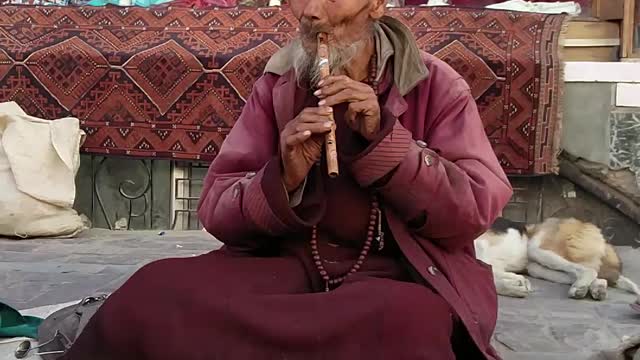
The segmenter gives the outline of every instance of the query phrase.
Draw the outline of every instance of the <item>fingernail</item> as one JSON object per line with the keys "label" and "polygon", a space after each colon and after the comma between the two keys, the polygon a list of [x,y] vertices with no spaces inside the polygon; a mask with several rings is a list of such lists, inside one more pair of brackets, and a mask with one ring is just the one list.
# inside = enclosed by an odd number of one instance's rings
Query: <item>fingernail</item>
{"label": "fingernail", "polygon": [[324,81],[322,80],[318,82],[318,86],[322,86],[324,83]]}
{"label": "fingernail", "polygon": [[329,128],[331,128],[333,124],[332,122],[326,122],[325,124],[324,122],[324,127]]}
{"label": "fingernail", "polygon": [[329,113],[332,113],[333,112],[333,108],[331,107],[327,107],[323,108]]}
{"label": "fingernail", "polygon": [[304,131],[303,134],[303,135],[307,136],[311,135],[311,131],[307,130],[308,131]]}
{"label": "fingernail", "polygon": [[322,91],[321,93],[321,90],[317,90],[313,93],[316,97],[317,96],[321,95]]}
{"label": "fingernail", "polygon": [[325,105],[326,103],[326,101],[325,100],[321,100],[318,104],[321,106]]}

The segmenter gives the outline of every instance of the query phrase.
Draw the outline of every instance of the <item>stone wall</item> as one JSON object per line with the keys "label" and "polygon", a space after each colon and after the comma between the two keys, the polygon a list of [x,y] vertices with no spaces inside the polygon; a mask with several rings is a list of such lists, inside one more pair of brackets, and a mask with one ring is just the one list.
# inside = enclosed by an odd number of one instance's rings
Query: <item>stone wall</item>
{"label": "stone wall", "polygon": [[627,109],[617,109],[612,112],[609,117],[609,146],[608,167],[613,171],[628,170],[635,174],[636,184],[640,186],[640,108],[635,109],[629,108]]}
{"label": "stone wall", "polygon": [[569,64],[567,83],[565,84],[562,141],[562,148],[584,172],[622,193],[640,205],[640,92],[635,96],[627,91],[640,91],[640,64],[618,63]]}

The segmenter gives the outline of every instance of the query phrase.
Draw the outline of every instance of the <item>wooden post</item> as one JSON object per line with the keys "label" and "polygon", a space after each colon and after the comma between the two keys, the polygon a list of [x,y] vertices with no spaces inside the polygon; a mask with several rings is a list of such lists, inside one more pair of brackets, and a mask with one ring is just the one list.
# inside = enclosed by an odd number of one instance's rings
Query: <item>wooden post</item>
{"label": "wooden post", "polygon": [[629,58],[633,54],[634,48],[635,17],[635,0],[625,0],[624,5],[624,15],[622,23],[622,35],[621,39],[622,43],[621,50],[621,58]]}

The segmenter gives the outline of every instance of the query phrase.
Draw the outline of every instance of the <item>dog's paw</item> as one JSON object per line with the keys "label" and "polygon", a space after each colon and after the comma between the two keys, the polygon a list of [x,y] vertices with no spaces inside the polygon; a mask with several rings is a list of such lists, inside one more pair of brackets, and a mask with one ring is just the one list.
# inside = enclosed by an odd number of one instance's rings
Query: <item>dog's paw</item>
{"label": "dog's paw", "polygon": [[580,286],[572,285],[569,291],[569,297],[575,299],[584,299],[588,293],[589,291],[589,286]]}
{"label": "dog's paw", "polygon": [[530,280],[525,277],[521,275],[520,276],[519,280],[518,278],[518,283],[522,289],[528,293],[529,293],[533,292],[533,288],[531,284]]}
{"label": "dog's paw", "polygon": [[569,297],[576,299],[582,299],[586,297],[589,291],[591,285],[597,278],[597,272],[592,269],[585,269],[575,282],[571,287],[569,291]]}
{"label": "dog's paw", "polygon": [[607,281],[603,279],[595,279],[590,286],[590,294],[593,299],[597,301],[601,301],[606,299],[607,295]]}
{"label": "dog's paw", "polygon": [[533,290],[530,281],[525,277],[521,275],[515,275],[508,279],[505,284],[508,290],[507,296],[523,298],[528,296]]}

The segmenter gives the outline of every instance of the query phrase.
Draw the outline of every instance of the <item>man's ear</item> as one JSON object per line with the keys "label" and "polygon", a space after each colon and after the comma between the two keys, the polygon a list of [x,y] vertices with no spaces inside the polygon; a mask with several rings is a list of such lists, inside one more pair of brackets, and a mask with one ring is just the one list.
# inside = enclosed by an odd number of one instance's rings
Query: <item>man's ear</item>
{"label": "man's ear", "polygon": [[377,20],[381,18],[384,15],[386,6],[386,0],[370,0],[371,2],[371,10],[370,15],[372,19]]}

